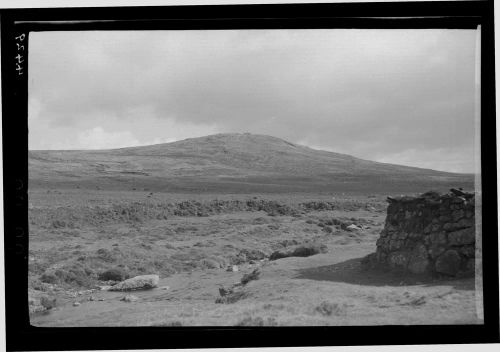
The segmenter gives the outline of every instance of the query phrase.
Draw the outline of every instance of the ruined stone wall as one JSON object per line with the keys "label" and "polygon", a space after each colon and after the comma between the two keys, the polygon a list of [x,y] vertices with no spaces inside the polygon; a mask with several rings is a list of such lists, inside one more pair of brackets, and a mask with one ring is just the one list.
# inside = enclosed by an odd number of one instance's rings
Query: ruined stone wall
{"label": "ruined stone wall", "polygon": [[388,198],[389,203],[385,225],[377,242],[377,251],[371,256],[370,261],[385,265],[397,270],[408,271],[415,274],[438,273],[452,276],[473,274],[475,259],[475,195],[456,190],[451,190],[451,193],[442,195],[434,192],[428,192],[418,197]]}

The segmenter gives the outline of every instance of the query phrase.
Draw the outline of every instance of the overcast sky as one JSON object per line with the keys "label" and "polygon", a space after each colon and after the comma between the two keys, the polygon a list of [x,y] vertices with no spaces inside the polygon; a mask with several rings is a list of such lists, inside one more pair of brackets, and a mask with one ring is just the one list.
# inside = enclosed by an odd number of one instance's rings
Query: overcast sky
{"label": "overcast sky", "polygon": [[246,132],[270,135],[315,148],[350,154],[365,159],[458,172],[474,172],[474,128],[475,30],[329,30],[180,31],[118,32],[51,32],[30,34],[29,80],[29,149],[99,149],[160,143],[224,132]]}

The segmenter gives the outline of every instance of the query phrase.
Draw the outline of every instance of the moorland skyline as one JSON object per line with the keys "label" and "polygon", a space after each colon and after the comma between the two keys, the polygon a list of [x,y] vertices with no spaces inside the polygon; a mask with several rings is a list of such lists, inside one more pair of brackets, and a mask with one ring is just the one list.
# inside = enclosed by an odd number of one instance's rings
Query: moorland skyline
{"label": "moorland skyline", "polygon": [[467,30],[258,30],[252,31],[65,32],[35,33],[30,36],[29,149],[103,149],[163,143],[220,133],[246,132],[273,136],[312,148],[348,154],[370,160],[454,172],[474,172],[474,101],[475,31]]}

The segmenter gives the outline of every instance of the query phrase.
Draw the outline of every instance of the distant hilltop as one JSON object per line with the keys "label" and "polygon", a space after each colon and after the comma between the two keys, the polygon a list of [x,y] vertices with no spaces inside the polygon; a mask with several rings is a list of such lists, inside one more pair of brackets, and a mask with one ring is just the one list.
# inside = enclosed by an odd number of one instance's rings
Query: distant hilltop
{"label": "distant hilltop", "polygon": [[115,189],[149,188],[161,191],[253,192],[307,192],[324,190],[353,192],[384,192],[390,194],[400,191],[412,191],[419,192],[432,188],[443,188],[456,187],[473,188],[473,176],[377,162],[357,158],[349,155],[314,149],[286,141],[276,137],[246,133],[225,133],[155,145],[103,150],[57,151],[29,151],[29,168],[30,182],[37,187],[47,187],[56,182],[71,188],[79,184],[82,188],[95,187]]}

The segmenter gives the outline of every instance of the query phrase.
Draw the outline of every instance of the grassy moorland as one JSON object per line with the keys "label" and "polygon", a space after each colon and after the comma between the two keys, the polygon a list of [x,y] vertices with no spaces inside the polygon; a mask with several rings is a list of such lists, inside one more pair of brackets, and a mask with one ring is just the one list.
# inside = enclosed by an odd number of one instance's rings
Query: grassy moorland
{"label": "grassy moorland", "polygon": [[[219,135],[154,146],[101,151],[30,151],[29,219],[30,223],[29,286],[32,307],[51,308],[31,315],[32,324],[39,326],[174,325],[336,325],[481,323],[476,315],[474,279],[464,279],[447,281],[367,271],[360,264],[361,258],[374,251],[376,240],[384,224],[387,195],[457,187],[472,188],[471,175],[459,175],[371,162],[339,154],[313,150],[270,137],[246,135]],[[126,302],[121,300],[125,294],[97,289],[125,278],[144,274],[159,274],[161,288],[133,292],[138,301]],[[236,287],[236,292],[221,298],[220,288]]]}

